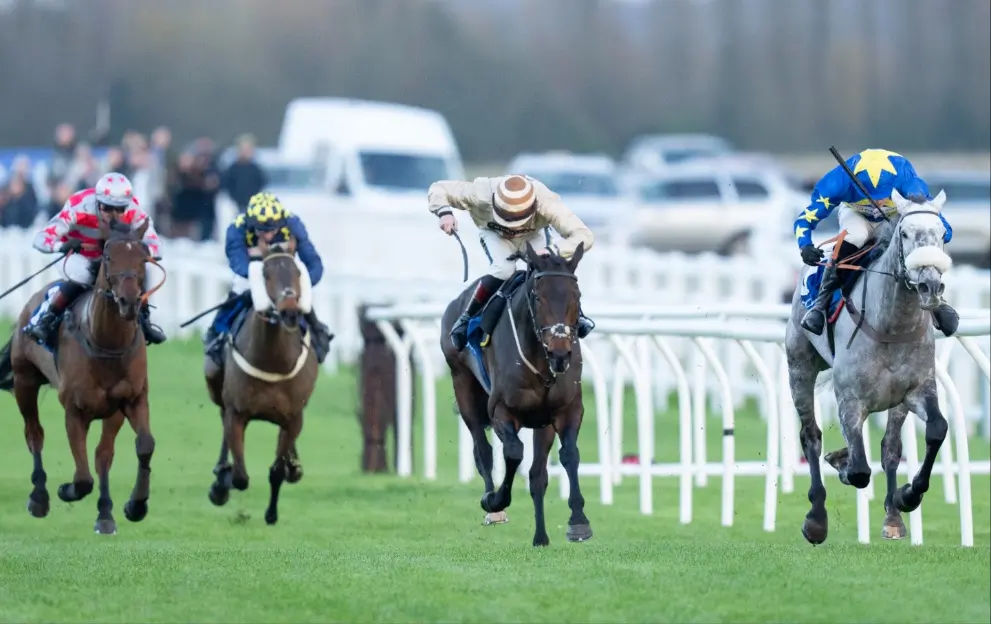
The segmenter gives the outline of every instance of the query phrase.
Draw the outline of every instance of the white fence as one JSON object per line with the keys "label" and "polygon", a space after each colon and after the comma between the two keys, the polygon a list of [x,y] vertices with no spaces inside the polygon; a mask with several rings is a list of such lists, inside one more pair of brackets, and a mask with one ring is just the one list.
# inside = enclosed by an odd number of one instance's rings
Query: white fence
{"label": "white fence", "polygon": [[[661,308],[648,309],[600,307],[597,330],[582,345],[587,381],[591,382],[597,414],[596,429],[599,462],[581,464],[579,474],[599,477],[601,502],[612,505],[614,487],[626,476],[638,477],[640,509],[643,514],[653,514],[653,478],[678,476],[680,484],[680,521],[691,523],[693,486],[704,487],[710,474],[722,476],[722,525],[731,526],[734,518],[734,483],[737,476],[763,476],[765,480],[764,530],[775,530],[778,492],[794,492],[794,476],[809,473],[802,461],[795,415],[790,396],[782,342],[789,306],[773,305],[743,310],[716,306],[707,309]],[[398,444],[397,472],[404,476],[412,474],[412,374],[408,363],[413,355],[421,375],[425,479],[436,479],[436,383],[443,367],[437,365],[440,305],[375,307],[369,312],[397,354]],[[991,309],[962,310],[961,328],[954,339],[940,341],[936,368],[943,410],[949,416],[951,435],[942,448],[935,472],[943,477],[946,503],[959,503],[962,545],[973,546],[973,513],[970,484],[971,474],[991,474],[991,461],[970,462],[964,401],[947,368],[957,345],[955,364],[959,371],[968,365],[981,377],[977,385],[986,403],[991,366],[977,339],[991,335]],[[735,410],[737,390],[727,368],[732,362],[726,350],[735,344],[756,375],[761,393],[761,415],[768,423],[765,461],[735,461]],[[679,463],[659,463],[654,460],[655,401],[667,401],[667,387],[673,384],[677,394],[679,422]],[[638,464],[622,463],[623,398],[628,381],[632,384],[636,399]],[[717,393],[723,436],[722,462],[709,462],[706,457],[707,395],[713,382]],[[913,475],[918,467],[917,427],[911,417],[904,427],[906,462],[899,467],[899,474]],[[459,428],[459,481],[469,482],[475,476],[470,435],[462,424]],[[858,540],[870,542],[869,501],[873,499],[873,487],[858,491]],[[912,544],[922,544],[921,508],[908,516]],[[565,471],[551,463],[550,474],[559,478],[562,498],[568,493]],[[526,480],[532,453],[529,436],[522,437],[528,453],[519,473]],[[830,396],[818,396],[817,417],[826,419]],[[497,471],[504,470],[498,440],[494,439]],[[870,462],[870,428],[865,428],[865,441]],[[403,339],[391,326],[397,321],[404,331]],[[880,463],[871,461],[873,471],[881,473]],[[691,346],[685,367],[683,350]],[[662,320],[642,320],[649,315]]]}

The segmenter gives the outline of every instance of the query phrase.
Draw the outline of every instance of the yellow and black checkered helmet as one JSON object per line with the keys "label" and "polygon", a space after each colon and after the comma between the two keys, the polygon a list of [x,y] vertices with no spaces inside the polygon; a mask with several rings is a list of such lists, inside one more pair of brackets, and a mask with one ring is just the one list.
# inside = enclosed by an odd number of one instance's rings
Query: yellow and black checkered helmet
{"label": "yellow and black checkered helmet", "polygon": [[271,193],[261,192],[251,197],[246,211],[247,225],[250,229],[258,231],[274,231],[284,226],[286,221],[287,213],[278,198]]}

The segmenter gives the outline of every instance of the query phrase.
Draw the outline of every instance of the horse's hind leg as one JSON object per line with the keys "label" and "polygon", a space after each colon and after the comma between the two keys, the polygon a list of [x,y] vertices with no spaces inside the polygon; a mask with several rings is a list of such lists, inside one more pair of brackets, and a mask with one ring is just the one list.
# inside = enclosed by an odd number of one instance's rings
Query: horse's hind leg
{"label": "horse's hind leg", "polygon": [[492,428],[504,446],[505,473],[502,483],[495,492],[487,492],[481,499],[481,508],[488,513],[494,513],[503,511],[511,505],[513,483],[519,466],[522,462],[524,450],[522,442],[518,435],[518,426],[515,419],[504,405],[499,403],[495,406],[492,418]]}
{"label": "horse's hind leg", "polygon": [[303,470],[295,442],[294,442],[290,448],[289,457],[287,468],[286,481],[291,484],[299,482],[303,475]]}
{"label": "horse's hind leg", "polygon": [[811,544],[821,544],[826,540],[828,533],[828,517],[825,505],[826,492],[822,479],[820,467],[820,457],[822,449],[822,433],[815,419],[814,408],[815,381],[825,364],[808,340],[798,334],[792,335],[789,330],[789,337],[786,341],[786,352],[788,364],[789,384],[794,405],[801,424],[800,439],[804,455],[810,470],[811,483],[808,495],[811,506],[802,527],[802,534]]}
{"label": "horse's hind leg", "polygon": [[884,501],[884,507],[886,514],[882,530],[882,539],[901,539],[905,537],[907,532],[899,509],[894,505],[893,500],[897,487],[897,472],[902,456],[902,443],[901,434],[902,426],[907,416],[907,406],[903,404],[888,410],[886,430],[881,442],[882,467],[885,473],[887,485],[887,491]]}
{"label": "horse's hind leg", "polygon": [[228,502],[231,485],[232,475],[232,467],[229,461],[229,451],[227,438],[223,426],[223,410],[221,410],[222,432],[222,439],[220,452],[218,460],[213,471],[215,479],[210,488],[208,495],[209,500],[216,506],[223,506]]}
{"label": "horse's hind leg", "polygon": [[85,415],[70,404],[65,413],[68,441],[76,467],[72,483],[62,483],[57,490],[59,498],[65,502],[76,502],[83,499],[93,491],[93,478],[89,469],[87,447],[87,436],[91,420]]}
{"label": "horse's hind leg", "polygon": [[40,422],[38,410],[38,397],[40,386],[37,371],[23,372],[18,371],[14,379],[13,393],[25,423],[24,434],[28,449],[33,459],[33,466],[31,477],[33,488],[29,496],[27,508],[32,517],[41,518],[47,516],[50,508],[50,501],[47,489],[47,476],[43,466],[42,455],[44,444],[44,430]]}
{"label": "horse's hind leg", "polygon": [[[458,369],[451,371],[455,397],[461,417],[473,438],[473,452],[476,468],[483,481],[484,489],[483,496],[493,492],[495,488],[492,476],[493,464],[493,449],[486,435],[485,428],[488,421],[487,395],[482,387],[470,372]],[[484,521],[486,525],[506,523],[507,519],[505,511],[487,513]]]}
{"label": "horse's hind leg", "polygon": [[910,483],[902,486],[893,495],[893,503],[901,512],[911,512],[920,506],[924,493],[928,491],[932,472],[936,457],[948,431],[948,425],[939,408],[935,381],[930,378],[919,391],[909,394],[906,398],[906,404],[912,411],[924,417],[926,422],[925,439],[926,448],[922,464]]}
{"label": "horse's hind leg", "polygon": [[270,492],[270,501],[265,513],[265,520],[267,524],[272,525],[276,524],[278,520],[278,503],[281,486],[286,479],[293,446],[296,438],[300,434],[302,419],[301,415],[295,418],[291,418],[287,428],[280,428],[277,445],[275,461],[270,468],[269,474]]}
{"label": "horse's hind leg", "polygon": [[147,502],[150,495],[150,464],[155,448],[155,441],[150,431],[150,421],[147,394],[142,394],[134,404],[125,409],[124,413],[136,435],[135,446],[138,463],[136,481],[128,501],[124,507],[125,517],[132,522],[138,522],[144,519],[148,510]]}
{"label": "horse's hind leg", "polygon": [[568,503],[572,512],[568,522],[567,539],[572,542],[585,541],[592,537],[592,532],[589,521],[584,513],[584,507],[585,501],[580,491],[578,470],[580,461],[580,456],[577,441],[583,418],[584,408],[579,399],[577,406],[571,408],[564,414],[564,418],[556,418],[554,425],[561,440],[561,448],[559,454],[560,461],[568,476],[570,489]]}
{"label": "horse's hind leg", "polygon": [[533,462],[529,472],[530,480],[529,487],[534,506],[535,524],[535,531],[533,541],[533,546],[549,546],[549,538],[546,531],[544,508],[544,500],[548,482],[547,460],[554,441],[555,431],[551,426],[539,429],[533,431],[534,449]]}
{"label": "horse's hind leg", "polygon": [[97,502],[98,516],[94,529],[96,533],[106,535],[116,534],[116,523],[112,514],[113,505],[109,485],[109,476],[115,452],[115,440],[124,422],[124,416],[119,412],[103,421],[101,437],[95,452],[95,465],[97,476],[99,480],[99,497]]}

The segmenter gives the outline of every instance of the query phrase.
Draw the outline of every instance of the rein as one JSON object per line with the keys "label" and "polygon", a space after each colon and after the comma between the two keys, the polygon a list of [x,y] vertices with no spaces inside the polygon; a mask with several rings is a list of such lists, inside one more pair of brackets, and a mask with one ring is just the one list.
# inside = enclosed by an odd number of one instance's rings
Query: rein
{"label": "rein", "polygon": [[[933,211],[921,210],[914,210],[903,214],[896,225],[892,243],[898,246],[897,252],[899,257],[899,272],[893,273],[851,264],[878,246],[877,242],[841,259],[838,258],[840,248],[847,234],[847,230],[842,230],[838,235],[822,242],[816,247],[821,247],[831,242],[835,242],[830,259],[819,264],[825,266],[832,263],[836,268],[878,274],[902,280],[907,289],[916,290],[917,284],[909,280],[905,266],[904,250],[898,228],[902,220],[912,215],[921,214],[933,215]],[[890,334],[878,331],[866,319],[863,312],[866,308],[867,281],[869,276],[865,274],[863,284],[861,306],[859,310],[850,295],[843,296],[845,306],[855,324],[855,328],[847,344],[848,349],[859,331],[863,330],[865,334],[876,342],[886,344],[915,342],[922,338],[929,329],[929,325],[923,321],[915,330],[899,334]]]}
{"label": "rein", "polygon": [[[577,276],[572,273],[564,271],[536,271],[531,273],[528,269],[528,274],[524,283],[524,295],[532,328],[535,336],[543,348],[545,359],[549,360],[548,347],[543,337],[549,332],[555,337],[569,337],[573,344],[577,339],[577,322],[574,326],[559,322],[549,326],[540,326],[537,321],[534,300],[536,292],[536,281],[541,278],[548,277],[556,277],[577,280]],[[528,369],[538,377],[547,389],[556,382],[558,374],[551,371],[551,378],[547,378],[531,363],[524,353],[520,339],[513,311],[513,302],[509,301],[506,306],[516,346],[521,359]]]}

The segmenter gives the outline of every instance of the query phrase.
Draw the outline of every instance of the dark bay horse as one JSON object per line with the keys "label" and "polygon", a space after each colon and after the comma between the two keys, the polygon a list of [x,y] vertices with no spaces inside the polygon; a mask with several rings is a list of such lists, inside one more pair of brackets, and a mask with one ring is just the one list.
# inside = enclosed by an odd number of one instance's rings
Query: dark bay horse
{"label": "dark bay horse", "polygon": [[[208,356],[205,360],[206,385],[212,401],[221,408],[223,435],[219,460],[214,470],[216,478],[209,491],[209,498],[214,505],[221,506],[228,502],[230,487],[242,491],[247,489],[249,480],[244,461],[244,438],[246,425],[254,419],[276,424],[280,428],[274,462],[269,470],[270,502],[264,516],[269,525],[277,523],[279,493],[284,480],[294,484],[302,478],[302,470],[294,444],[303,427],[303,412],[314,389],[319,369],[316,357],[310,345],[311,328],[305,333],[301,330],[300,319],[311,307],[311,288],[305,268],[295,257],[295,239],[286,243],[269,247],[261,245],[262,261],[251,262],[249,271],[252,305],[234,324],[229,342],[224,346],[224,367],[218,368]],[[233,457],[233,467],[228,461],[228,451]]]}
{"label": "dark bay horse", "polygon": [[87,435],[92,421],[102,419],[102,434],[94,457],[99,483],[98,514],[95,529],[100,534],[116,534],[109,485],[109,473],[114,456],[115,440],[126,418],[136,433],[137,479],[123,513],[129,521],[140,522],[147,514],[150,489],[150,464],[155,446],[149,420],[146,344],[139,323],[139,307],[165,282],[142,294],[146,262],[156,263],[142,241],[147,224],[132,233],[127,226],[102,224],[101,229],[105,243],[93,289],[83,294],[66,312],[50,351],[21,332],[52,284],[32,296],[19,315],[14,334],[0,354],[0,388],[12,391],[24,420],[26,443],[35,463],[31,477],[33,488],[26,507],[34,517],[45,517],[49,511],[49,498],[42,458],[44,431],[39,419],[38,398],[40,387],[49,384],[58,390],[58,399],[64,408],[67,434],[76,466],[73,482],[60,485],[56,493],[65,502],[77,502],[91,493],[94,483],[87,454]]}
{"label": "dark bay horse", "polygon": [[[449,339],[449,332],[474,289],[474,283],[447,307],[442,319],[441,347],[451,371],[455,396],[460,413],[473,438],[475,462],[486,488],[480,506],[491,515],[510,507],[514,476],[523,459],[524,448],[518,434],[522,427],[533,429],[534,455],[530,475],[530,492],[534,505],[535,523],[534,546],[549,545],[544,516],[544,498],[548,483],[547,461],[556,433],[561,437],[560,461],[570,480],[568,541],[584,541],[593,537],[578,480],[579,453],[577,441],[584,414],[581,383],[582,359],[577,335],[580,295],[575,270],[583,255],[585,245],[579,245],[570,260],[556,255],[539,255],[527,244],[527,269],[522,282],[506,299],[496,294],[488,306],[503,304],[507,313],[502,313],[483,352],[484,374],[469,347],[459,354]],[[503,444],[506,473],[497,491],[492,480],[492,449],[484,431],[490,426]],[[491,388],[482,385],[487,375]],[[516,282],[511,278],[506,285]]]}

